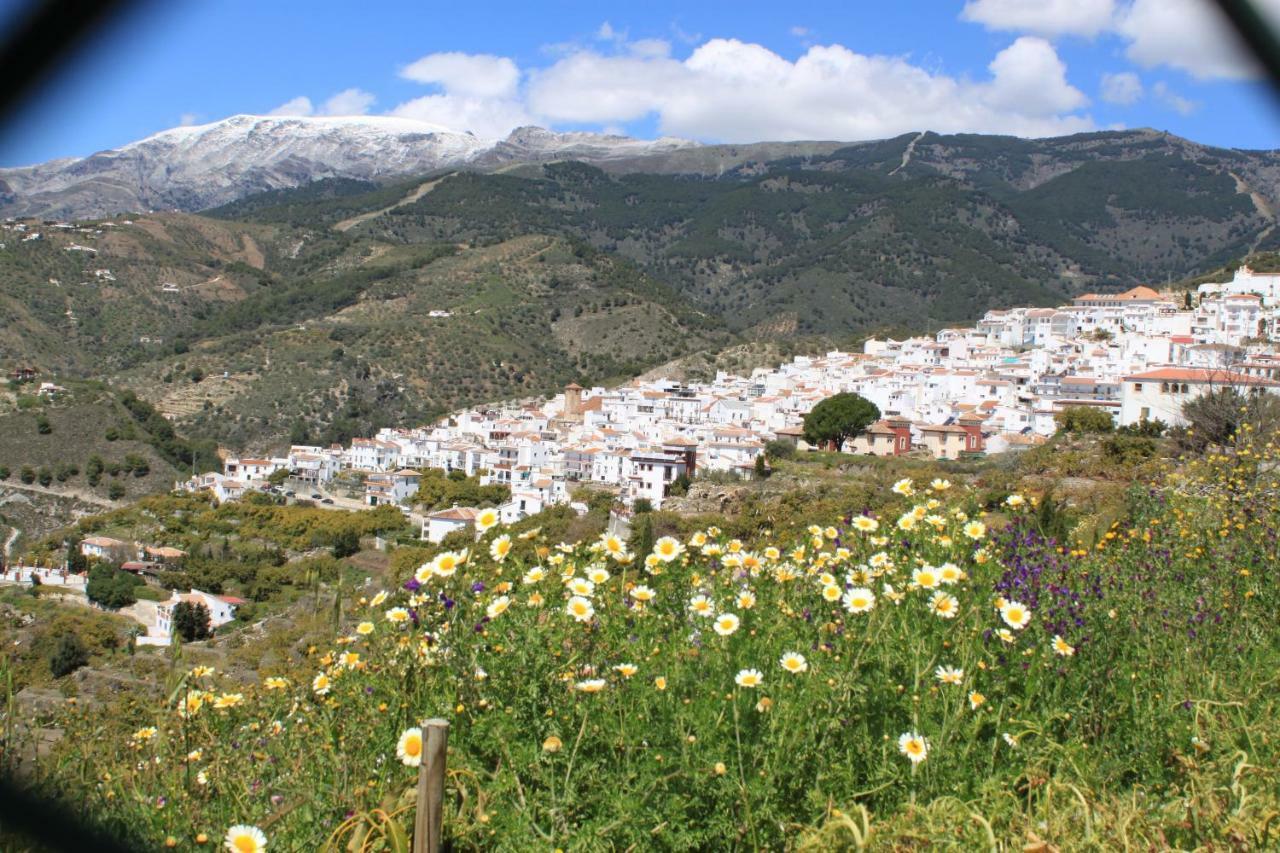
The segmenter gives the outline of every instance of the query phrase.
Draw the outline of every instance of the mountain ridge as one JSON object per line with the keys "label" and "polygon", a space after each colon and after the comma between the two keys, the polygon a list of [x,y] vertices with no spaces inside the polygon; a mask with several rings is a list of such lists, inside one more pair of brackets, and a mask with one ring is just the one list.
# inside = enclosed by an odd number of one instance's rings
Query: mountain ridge
{"label": "mountain ridge", "polygon": [[578,132],[558,133],[540,128],[520,127],[503,139],[487,139],[413,119],[388,116],[307,117],[238,115],[203,125],[172,128],[122,146],[78,158],[64,158],[30,166],[0,169],[0,215],[81,219],[131,212],[175,209],[189,212],[218,206],[264,191],[293,188],[325,178],[379,179],[401,177],[472,164],[493,167],[516,161],[536,161],[566,157],[596,161],[670,151],[698,144],[670,137],[648,141],[619,136]]}

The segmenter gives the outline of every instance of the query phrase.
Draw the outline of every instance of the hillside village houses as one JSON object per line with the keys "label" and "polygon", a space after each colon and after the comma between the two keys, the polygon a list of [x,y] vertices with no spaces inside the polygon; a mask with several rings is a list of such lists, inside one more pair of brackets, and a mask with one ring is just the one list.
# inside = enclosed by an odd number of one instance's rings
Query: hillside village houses
{"label": "hillside village houses", "polygon": [[[1120,425],[1151,419],[1180,424],[1182,404],[1214,388],[1229,385],[1257,393],[1280,393],[1280,357],[1273,343],[1280,338],[1280,274],[1259,274],[1242,267],[1230,283],[1200,285],[1194,305],[1143,286],[1119,294],[1085,294],[1058,308],[1016,308],[990,311],[972,328],[946,328],[930,336],[867,340],[861,353],[829,352],[739,376],[722,372],[705,384],[640,379],[619,387],[586,389],[574,384],[547,401],[501,404],[459,412],[427,427],[382,430],[347,447],[294,446],[286,456],[272,459],[227,459],[224,473],[194,478],[182,488],[210,488],[223,500],[259,486],[275,469],[286,468],[305,481],[322,485],[344,470],[366,474],[367,503],[406,503],[416,489],[415,470],[429,467],[460,472],[511,487],[511,501],[500,509],[508,522],[569,500],[569,491],[578,483],[614,488],[625,505],[643,499],[660,508],[677,479],[709,471],[749,477],[768,440],[799,441],[804,415],[821,400],[839,392],[857,392],[876,404],[884,416],[844,450],[879,455],[914,453],[948,459],[1025,448],[1045,441],[1056,429],[1054,415],[1066,406],[1092,406],[1108,412]],[[434,539],[471,522],[465,511],[447,510],[424,523],[424,535]]]}

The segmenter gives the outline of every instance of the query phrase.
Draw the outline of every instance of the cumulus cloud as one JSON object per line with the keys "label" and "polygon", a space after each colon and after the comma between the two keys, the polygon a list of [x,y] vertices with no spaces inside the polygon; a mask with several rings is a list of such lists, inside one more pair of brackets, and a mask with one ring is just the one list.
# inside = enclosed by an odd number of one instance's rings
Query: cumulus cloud
{"label": "cumulus cloud", "polygon": [[516,64],[509,58],[483,54],[467,54],[459,52],[430,53],[402,69],[399,76],[417,82],[438,85],[450,94],[480,98],[511,97],[519,84],[520,73]]}
{"label": "cumulus cloud", "polygon": [[1199,108],[1200,104],[1178,94],[1171,90],[1165,82],[1159,81],[1152,88],[1152,94],[1163,104],[1183,116],[1191,115]]}
{"label": "cumulus cloud", "polygon": [[[1115,34],[1127,43],[1125,53],[1130,60],[1147,69],[1162,66],[1180,69],[1200,79],[1240,79],[1260,76],[1260,70],[1212,0],[1019,0],[968,0],[961,12],[961,19],[981,24],[989,29],[1022,32],[1052,37],[1061,35],[1096,36],[1104,32]],[[1256,0],[1255,6],[1275,26],[1280,23],[1280,0]]]}
{"label": "cumulus cloud", "polygon": [[305,96],[298,96],[271,110],[266,114],[273,116],[311,116],[314,112],[314,106],[309,98]]}
{"label": "cumulus cloud", "polygon": [[337,116],[342,115],[365,115],[376,100],[374,94],[355,88],[349,88],[330,97],[321,108],[320,114]]}
{"label": "cumulus cloud", "polygon": [[1119,105],[1130,105],[1140,100],[1143,94],[1143,86],[1138,75],[1132,72],[1120,72],[1116,73],[1103,73],[1101,80],[1101,98],[1107,102]]}
{"label": "cumulus cloud", "polygon": [[990,29],[1033,33],[1047,36],[1070,35],[1093,37],[1112,26],[1116,11],[1116,0],[968,0],[961,12],[961,19],[981,24]]}
{"label": "cumulus cloud", "polygon": [[592,124],[623,123],[654,115],[664,133],[716,141],[747,141],[763,139],[867,139],[927,128],[944,132],[979,131],[1038,136],[1092,129],[1092,120],[1072,112],[1088,104],[1085,95],[1067,82],[1063,63],[1047,40],[1024,36],[999,53],[989,66],[990,79],[975,82],[929,71],[898,57],[862,55],[840,45],[814,46],[793,62],[760,45],[729,39],[709,39],[683,61],[667,56],[605,55],[585,49],[531,74],[526,100],[530,112],[549,121]]}
{"label": "cumulus cloud", "polygon": [[462,96],[447,93],[419,97],[398,105],[391,111],[392,115],[414,119],[438,125],[443,129],[461,132],[469,131],[481,138],[494,139],[503,137],[516,127],[538,123],[518,100]]}
{"label": "cumulus cloud", "polygon": [[[1237,79],[1260,76],[1260,71],[1243,44],[1222,15],[1209,0],[1135,0],[1119,20],[1118,32],[1130,41],[1126,53],[1129,58],[1143,67],[1167,66],[1180,69],[1200,79],[1220,78]],[[1280,19],[1280,0],[1259,0],[1255,5],[1273,24]]]}
{"label": "cumulus cloud", "polygon": [[324,116],[365,115],[376,100],[375,95],[357,88],[349,88],[330,96],[318,109],[308,96],[298,96],[266,113],[273,116],[293,116],[297,117]]}

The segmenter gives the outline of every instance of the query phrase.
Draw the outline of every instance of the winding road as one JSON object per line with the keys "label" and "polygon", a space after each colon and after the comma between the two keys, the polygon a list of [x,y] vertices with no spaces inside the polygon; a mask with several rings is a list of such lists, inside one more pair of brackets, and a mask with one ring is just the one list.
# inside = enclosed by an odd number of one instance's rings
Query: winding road
{"label": "winding road", "polygon": [[34,484],[29,484],[6,482],[0,485],[0,492],[9,489],[30,492],[68,499],[78,500],[84,503],[91,504],[105,508],[114,508],[120,505],[108,499],[92,493],[76,489],[55,489]]}

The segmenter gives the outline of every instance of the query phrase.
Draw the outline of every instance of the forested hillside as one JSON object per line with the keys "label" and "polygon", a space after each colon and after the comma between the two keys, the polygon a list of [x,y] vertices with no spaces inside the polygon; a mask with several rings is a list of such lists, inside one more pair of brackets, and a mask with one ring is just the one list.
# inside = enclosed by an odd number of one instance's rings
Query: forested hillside
{"label": "forested hillside", "polygon": [[0,243],[0,368],[29,365],[62,376],[111,380],[136,391],[188,433],[240,450],[264,450],[289,440],[341,441],[388,424],[418,422],[462,405],[548,393],[570,380],[601,383],[745,341],[838,345],[875,329],[927,330],[977,319],[988,307],[1057,303],[1078,292],[1184,280],[1232,265],[1251,252],[1280,249],[1270,212],[1280,200],[1280,167],[1271,153],[1212,149],[1150,130],[1040,140],[923,134],[852,145],[801,143],[697,147],[604,163],[509,164],[495,171],[442,172],[384,183],[338,178],[246,198],[205,214],[150,214],[81,223],[6,222]]}

